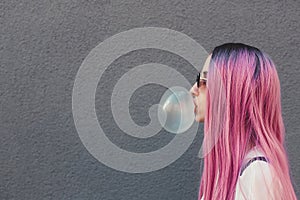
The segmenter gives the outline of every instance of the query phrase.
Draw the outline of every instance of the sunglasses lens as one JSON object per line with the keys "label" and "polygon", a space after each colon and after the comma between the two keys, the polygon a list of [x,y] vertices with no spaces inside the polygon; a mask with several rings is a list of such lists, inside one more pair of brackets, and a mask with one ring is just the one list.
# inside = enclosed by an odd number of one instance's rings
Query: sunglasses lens
{"label": "sunglasses lens", "polygon": [[199,88],[200,75],[200,73],[198,73],[196,83],[197,81],[197,87]]}
{"label": "sunglasses lens", "polygon": [[206,85],[206,80],[205,79],[201,79],[200,77],[200,73],[198,73],[196,81],[197,85],[198,88],[203,85]]}

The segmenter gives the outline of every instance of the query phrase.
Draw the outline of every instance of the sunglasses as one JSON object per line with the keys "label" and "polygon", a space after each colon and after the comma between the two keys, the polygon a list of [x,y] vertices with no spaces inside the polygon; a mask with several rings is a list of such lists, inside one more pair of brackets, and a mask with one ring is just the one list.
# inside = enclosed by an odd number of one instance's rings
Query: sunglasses
{"label": "sunglasses", "polygon": [[200,75],[200,73],[198,73],[196,81],[197,82],[197,86],[198,88],[203,85],[207,85],[206,84],[207,79],[206,78],[202,78]]}

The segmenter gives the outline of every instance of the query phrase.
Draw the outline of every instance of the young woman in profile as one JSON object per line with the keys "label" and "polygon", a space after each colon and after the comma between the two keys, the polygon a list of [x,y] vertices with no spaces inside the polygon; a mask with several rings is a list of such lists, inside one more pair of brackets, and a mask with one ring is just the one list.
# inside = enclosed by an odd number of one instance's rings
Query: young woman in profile
{"label": "young woman in profile", "polygon": [[202,152],[204,159],[204,166],[199,191],[199,199],[210,200],[282,200],[297,200],[290,175],[288,159],[284,141],[285,131],[281,110],[280,84],[276,68],[270,57],[265,53],[254,47],[239,43],[227,43],[215,48],[208,57],[202,71],[198,74],[197,81],[190,91],[194,97],[196,121],[204,123],[204,139]]}

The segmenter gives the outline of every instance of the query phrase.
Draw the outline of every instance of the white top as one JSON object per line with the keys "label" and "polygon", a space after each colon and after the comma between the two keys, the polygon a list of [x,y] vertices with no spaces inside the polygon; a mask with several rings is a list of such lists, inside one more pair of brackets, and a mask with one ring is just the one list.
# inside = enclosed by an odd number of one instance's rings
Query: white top
{"label": "white top", "polygon": [[[235,200],[256,200],[275,199],[274,196],[275,192],[273,188],[275,188],[273,184],[272,175],[272,168],[269,163],[262,160],[255,160],[248,165],[244,170],[241,176],[239,175],[236,186]],[[259,156],[265,156],[262,150],[258,147],[254,147],[247,153],[243,161],[242,167],[249,161],[253,158]],[[203,200],[203,197],[200,199]]]}

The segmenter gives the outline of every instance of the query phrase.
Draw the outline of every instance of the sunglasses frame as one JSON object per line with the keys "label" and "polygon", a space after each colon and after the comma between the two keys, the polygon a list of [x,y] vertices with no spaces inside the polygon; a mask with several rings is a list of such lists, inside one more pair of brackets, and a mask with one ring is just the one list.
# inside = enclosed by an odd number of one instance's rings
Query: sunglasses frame
{"label": "sunglasses frame", "polygon": [[199,88],[200,87],[200,83],[203,83],[201,84],[202,86],[204,82],[205,86],[206,84],[207,79],[205,78],[201,78],[200,73],[198,73],[196,81],[197,83],[197,87]]}

